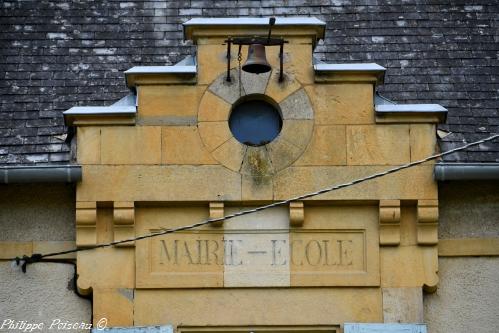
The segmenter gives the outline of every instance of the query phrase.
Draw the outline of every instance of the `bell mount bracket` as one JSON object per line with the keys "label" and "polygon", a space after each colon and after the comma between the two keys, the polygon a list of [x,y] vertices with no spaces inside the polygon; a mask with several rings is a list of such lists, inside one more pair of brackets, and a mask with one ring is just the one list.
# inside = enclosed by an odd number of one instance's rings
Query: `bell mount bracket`
{"label": "bell mount bracket", "polygon": [[279,82],[283,82],[284,78],[283,73],[283,64],[284,44],[289,42],[280,37],[271,37],[271,33],[272,27],[275,23],[275,17],[271,17],[269,20],[269,30],[267,36],[238,37],[233,37],[229,36],[225,42],[227,45],[227,74],[226,81],[231,83],[230,70],[231,48],[231,44],[237,45],[241,48],[242,45],[247,45],[260,44],[266,46],[280,46],[279,57],[279,63],[280,67],[279,78]]}

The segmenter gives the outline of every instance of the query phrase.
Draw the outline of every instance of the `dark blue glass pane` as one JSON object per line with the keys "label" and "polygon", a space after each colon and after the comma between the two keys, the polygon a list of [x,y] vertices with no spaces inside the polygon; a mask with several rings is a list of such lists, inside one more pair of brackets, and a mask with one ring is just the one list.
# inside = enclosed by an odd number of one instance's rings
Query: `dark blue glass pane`
{"label": "dark blue glass pane", "polygon": [[263,101],[249,101],[238,105],[233,110],[229,119],[229,125],[232,133],[239,142],[252,146],[260,146],[271,142],[280,132],[282,125],[282,120],[278,110],[271,105]]}

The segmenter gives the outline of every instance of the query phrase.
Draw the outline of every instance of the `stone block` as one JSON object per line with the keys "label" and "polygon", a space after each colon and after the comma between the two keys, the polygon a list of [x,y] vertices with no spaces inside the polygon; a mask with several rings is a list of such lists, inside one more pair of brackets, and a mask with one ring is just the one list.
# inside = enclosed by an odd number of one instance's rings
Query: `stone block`
{"label": "stone block", "polygon": [[287,97],[302,87],[300,83],[292,76],[285,72],[284,78],[284,82],[279,82],[279,70],[274,68],[271,73],[266,89],[265,94],[271,98],[276,102],[279,103]]}
{"label": "stone block", "polygon": [[87,291],[91,288],[96,289],[135,288],[135,248],[103,248],[90,251],[77,252],[78,271],[78,275],[77,285],[80,290]]}
{"label": "stone block", "polygon": [[292,135],[290,132],[289,135],[278,136],[278,138],[267,145],[267,148],[272,165],[275,171],[279,171],[287,167],[292,164],[299,158],[303,151],[303,150],[289,142],[284,138]]}
{"label": "stone block", "polygon": [[161,127],[151,126],[136,126],[134,127],[106,127],[101,129],[101,160],[102,164],[161,164]]}
{"label": "stone block", "polygon": [[423,287],[425,291],[431,292],[435,291],[438,283],[438,252],[436,246],[423,247],[415,245],[410,246],[388,247],[380,247],[381,286],[384,288]]}
{"label": "stone block", "polygon": [[77,160],[79,164],[99,164],[101,160],[101,145],[100,147],[101,139],[101,129],[98,127],[92,127],[79,127],[77,130]]}
{"label": "stone block", "polygon": [[269,201],[273,200],[273,186],[272,175],[257,177],[249,175],[242,175],[242,182],[241,186],[242,196],[243,201],[249,200],[248,201],[256,200]]}
{"label": "stone block", "polygon": [[423,313],[423,293],[421,287],[415,287],[411,288],[382,288],[383,304],[383,315],[385,323],[419,323],[424,322]]}
{"label": "stone block", "polygon": [[231,75],[231,81],[226,81],[226,75],[224,74],[219,75],[210,85],[208,88],[210,92],[221,98],[231,105],[242,97],[246,95],[244,90],[244,86],[240,83],[239,79],[238,70],[234,69],[230,71]]}
{"label": "stone block", "polygon": [[86,201],[91,198],[97,201],[172,201],[176,202],[187,201],[208,201],[241,200],[241,176],[221,166],[208,165],[202,166],[127,166],[86,166],[83,171],[86,176],[86,181],[80,184],[77,190],[77,200]]}
{"label": "stone block", "polygon": [[308,97],[304,89],[300,89],[287,97],[282,101],[279,104],[284,121],[291,119],[313,119],[314,115],[313,110]]}
{"label": "stone block", "polygon": [[435,154],[437,150],[436,129],[436,125],[432,124],[414,124],[410,126],[410,141],[411,157],[411,161],[415,161],[423,159],[427,157]]}
{"label": "stone block", "polygon": [[353,125],[346,128],[347,154],[347,161],[348,165],[397,165],[410,162],[410,154],[409,125],[389,125],[383,126],[377,125]]}
{"label": "stone block", "polygon": [[151,117],[168,117],[179,118],[193,116],[197,116],[199,102],[207,86],[168,85],[146,85],[138,87],[138,115],[139,119]]}
{"label": "stone block", "polygon": [[134,325],[147,325],[164,321],[164,315],[168,312],[168,320],[172,325],[199,326],[270,326],[283,325],[287,327],[308,325],[315,326],[319,323],[323,325],[336,325],[341,322],[361,321],[366,322],[381,322],[383,317],[381,292],[379,288],[362,288],[358,289],[346,288],[234,288],[229,291],[221,289],[154,290],[136,290],[135,298]]}
{"label": "stone block", "polygon": [[300,120],[290,119],[283,122],[283,126],[280,134],[276,141],[282,138],[286,141],[297,147],[302,151],[306,148],[310,141],[312,136],[314,124],[314,120],[308,120],[304,119]]}
{"label": "stone block", "polygon": [[233,171],[239,172],[241,168],[246,152],[247,147],[239,142],[233,137],[232,137],[212,152],[212,156],[222,164],[228,168]]}
{"label": "stone block", "polygon": [[120,289],[95,289],[93,292],[93,322],[94,327],[97,327],[97,323],[103,318],[107,319],[107,327],[124,326],[133,326],[133,308],[134,302],[133,297],[134,293],[134,289],[127,289],[124,288]]}
{"label": "stone block", "polygon": [[211,92],[207,90],[203,96],[199,105],[198,114],[198,122],[210,121],[208,122],[215,121],[219,122],[222,121],[227,121],[229,118],[231,108],[231,104],[230,104],[221,98]]}
{"label": "stone block", "polygon": [[241,79],[245,93],[248,95],[253,94],[264,94],[271,74],[271,72],[263,73],[259,74],[255,74],[242,71],[241,74]]}
{"label": "stone block", "polygon": [[[291,43],[284,45],[284,54],[283,69],[285,74],[293,77],[302,84],[314,84],[314,74],[312,60],[312,45],[309,43],[298,44]],[[275,73],[279,71],[279,46],[266,48],[267,58]]]}
{"label": "stone block", "polygon": [[[306,200],[369,200],[392,199],[398,200],[403,199],[414,200],[414,198],[437,199],[437,184],[432,180],[433,170],[432,166],[418,166],[359,184],[313,197]],[[274,200],[281,200],[341,184],[365,177],[388,169],[387,167],[375,166],[332,166],[330,167],[290,167],[283,170],[274,177]]]}
{"label": "stone block", "polygon": [[227,121],[218,121],[216,122],[199,122],[198,127],[200,136],[203,142],[207,149],[211,152],[219,147],[233,137],[231,132]]}
{"label": "stone block", "polygon": [[218,162],[212,158],[210,154],[203,144],[198,131],[198,127],[194,126],[169,126],[167,127],[162,127],[162,159],[161,157],[162,164],[172,164],[177,165],[186,164],[197,165],[218,164]]}
{"label": "stone block", "polygon": [[[286,207],[282,206],[283,207],[277,207],[271,208],[258,212],[242,216],[236,217],[227,221],[224,225],[224,230],[276,230],[287,231],[289,228],[289,213]],[[226,208],[226,213],[230,214],[254,208],[251,206],[235,206]]]}
{"label": "stone block", "polygon": [[325,84],[305,86],[305,89],[310,97],[315,112],[316,124],[325,125],[352,124],[375,124],[373,93],[373,88],[372,84],[344,84]]}
{"label": "stone block", "polygon": [[[232,241],[234,245],[233,251],[237,256],[235,260],[224,266],[224,287],[290,287],[289,246],[289,233],[273,233],[269,234],[259,233],[246,233],[236,234],[230,233],[224,235],[224,240],[230,242]],[[244,250],[238,247],[239,242],[244,243]],[[251,227],[254,231],[257,228]],[[272,252],[274,255],[267,255]]]}
{"label": "stone block", "polygon": [[345,126],[321,126],[315,126],[311,141],[307,148],[295,165],[311,166],[316,165],[346,165],[346,133]]}
{"label": "stone block", "polygon": [[269,153],[265,147],[258,147],[246,146],[246,152],[243,159],[240,171],[243,174],[248,175],[256,179],[270,175],[274,173],[274,168],[269,157]]}
{"label": "stone block", "polygon": [[[202,43],[197,46],[198,77],[198,84],[211,84],[220,74],[226,73],[227,67],[227,46],[221,43],[217,45],[215,44],[208,44]],[[230,67],[232,68],[237,67],[238,46],[233,45],[231,49],[231,58]],[[246,53],[247,47],[242,48],[243,58]]]}

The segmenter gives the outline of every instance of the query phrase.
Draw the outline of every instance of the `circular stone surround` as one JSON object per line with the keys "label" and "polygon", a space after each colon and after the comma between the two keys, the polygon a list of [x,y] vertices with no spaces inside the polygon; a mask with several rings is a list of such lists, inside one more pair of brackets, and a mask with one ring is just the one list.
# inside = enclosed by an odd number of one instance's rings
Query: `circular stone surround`
{"label": "circular stone surround", "polygon": [[[198,127],[201,139],[207,149],[216,160],[226,167],[237,172],[255,177],[265,177],[270,176],[294,163],[304,152],[311,138],[313,130],[313,110],[307,94],[300,83],[294,78],[286,76],[283,83],[278,83],[278,71],[261,74],[241,73],[241,84],[239,84],[239,74],[234,68],[231,72],[231,82],[226,82],[226,73],[222,74],[210,84],[200,102],[198,110]],[[240,101],[253,98],[261,99],[276,105],[282,116],[282,127],[280,133],[272,142],[259,146],[250,146],[239,142],[233,135],[229,127],[229,119],[231,111]]]}

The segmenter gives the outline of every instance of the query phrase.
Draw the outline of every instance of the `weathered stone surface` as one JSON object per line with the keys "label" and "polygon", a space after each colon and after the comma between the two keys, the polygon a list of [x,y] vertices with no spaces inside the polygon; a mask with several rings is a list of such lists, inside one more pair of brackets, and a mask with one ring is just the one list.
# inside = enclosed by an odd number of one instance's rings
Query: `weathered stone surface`
{"label": "weathered stone surface", "polygon": [[202,140],[208,150],[212,151],[216,149],[233,137],[231,132],[227,121],[218,121],[216,122],[200,122],[198,125],[199,133]]}
{"label": "weathered stone surface", "polygon": [[222,99],[211,92],[207,90],[203,96],[199,105],[198,116],[198,122],[213,121],[227,121],[229,118],[231,107],[231,105]]}
{"label": "weathered stone surface", "polygon": [[221,166],[140,166],[131,165],[127,166],[84,166],[83,171],[88,179],[77,188],[77,200],[84,201],[184,201],[200,200],[204,201],[233,200],[240,200],[241,192],[240,186],[241,182],[240,175],[233,172]]}
{"label": "weathered stone surface", "polygon": [[410,125],[410,141],[411,157],[411,161],[415,161],[420,160],[432,155],[436,154],[437,150],[436,125],[431,124],[421,124],[417,125]]}
{"label": "weathered stone surface", "polygon": [[360,125],[356,126],[347,126],[346,130],[347,156],[347,165],[396,165],[410,162],[410,133],[408,125],[389,125],[387,126]]}
{"label": "weathered stone surface", "polygon": [[146,86],[139,86],[138,91],[138,118],[159,117],[176,117],[197,116],[199,102],[207,86],[197,85],[199,86],[171,85],[148,85]]}
{"label": "weathered stone surface", "polygon": [[240,172],[253,177],[258,178],[270,175],[274,173],[274,168],[272,163],[270,159],[269,153],[265,146],[256,147],[248,146],[246,148],[246,152],[242,163]]}
{"label": "weathered stone surface", "polygon": [[314,131],[312,139],[307,148],[295,165],[346,165],[346,139],[345,126],[321,126],[314,126]]}
{"label": "weathered stone surface", "polygon": [[436,247],[433,246],[425,247],[410,245],[411,246],[389,247],[384,247],[380,248],[381,286],[390,288],[401,287],[415,287],[424,288],[430,291],[435,291],[439,280],[437,273],[438,269],[438,256]]}
{"label": "weathered stone surface", "polygon": [[203,165],[218,164],[218,162],[212,158],[210,154],[203,144],[199,135],[198,128],[195,126],[190,126],[176,127],[171,126],[167,127],[162,127],[162,163],[167,164],[180,165],[184,164],[199,165]]}
{"label": "weathered stone surface", "polygon": [[100,147],[101,141],[101,129],[97,127],[80,127],[77,131],[77,142],[81,142],[77,147],[77,162],[81,164],[99,164],[101,160],[101,151]]}
{"label": "weathered stone surface", "polygon": [[271,74],[271,72],[264,73],[260,74],[255,74],[242,71],[241,74],[241,79],[244,89],[245,93],[249,95],[252,94],[264,94]]}
{"label": "weathered stone surface", "polygon": [[101,164],[161,164],[161,127],[153,126],[121,127],[106,127],[101,129]]}
{"label": "weathered stone surface", "polygon": [[[227,56],[227,46],[220,43],[212,44],[213,42],[206,39],[207,43],[202,42],[198,44],[197,48],[198,74],[198,84],[210,84],[221,75],[219,74],[224,72],[226,78]],[[238,46],[233,45],[231,49],[231,60],[230,67],[233,68],[237,66],[237,62]],[[236,70],[231,70],[231,76],[234,80],[233,83],[238,81]],[[243,56],[248,53],[242,52]]]}
{"label": "weathered stone surface", "polygon": [[[433,170],[432,166],[419,166],[347,188],[335,191],[311,198],[311,200],[349,200],[390,199],[411,199],[418,198],[437,199],[437,186],[432,179]],[[387,169],[387,167],[375,166],[334,166],[332,167],[290,167],[278,173],[274,180],[274,196],[277,200],[284,199],[311,192],[331,186],[349,182],[353,180],[362,178]],[[406,181],[411,178],[411,182]]]}
{"label": "weathered stone surface", "polygon": [[218,161],[225,166],[231,170],[238,172],[240,171],[245,154],[248,147],[242,144],[233,137],[232,137],[212,152],[212,156]]}
{"label": "weathered stone surface", "polygon": [[241,199],[244,201],[249,200],[247,201],[256,200],[269,201],[273,199],[273,175],[258,177],[243,174],[242,177],[241,192],[242,190]]}
{"label": "weathered stone surface", "polygon": [[210,85],[208,89],[214,94],[221,98],[230,104],[232,104],[237,101],[241,97],[246,95],[243,85],[239,83],[239,77],[236,70],[231,70],[231,75],[232,79],[229,83],[226,79],[226,74],[220,74]]}
{"label": "weathered stone surface", "polygon": [[371,84],[319,84],[306,86],[305,89],[309,95],[315,111],[316,124],[328,124],[332,125],[343,124],[373,124],[375,121],[373,95],[373,88]]}
{"label": "weathered stone surface", "polygon": [[[134,288],[135,284],[135,275],[134,248],[106,248],[91,251],[81,252],[77,253],[78,269],[78,274],[77,287],[88,294],[89,288],[101,289],[126,288]],[[103,235],[102,231],[98,233],[98,238]]]}
{"label": "weathered stone surface", "polygon": [[287,167],[295,162],[299,158],[303,151],[303,149],[296,146],[285,140],[284,136],[282,136],[267,145],[270,160],[275,171],[279,171]]}
{"label": "weathered stone surface", "polygon": [[281,109],[283,120],[298,119],[314,119],[313,110],[311,106],[310,101],[304,89],[300,89],[289,96],[279,103]]}
{"label": "weathered stone surface", "polygon": [[309,120],[303,119],[299,120],[295,119],[289,119],[283,122],[283,126],[280,135],[278,139],[281,137],[286,141],[290,143],[303,150],[306,148],[309,143],[312,136],[314,124],[314,120]]}
{"label": "weathered stone surface", "polygon": [[273,69],[266,88],[265,94],[270,97],[278,103],[279,103],[287,97],[297,90],[301,88],[301,84],[290,74],[284,73],[284,81],[279,83],[279,70]]}
{"label": "weathered stone surface", "polygon": [[[239,326],[266,325],[315,325],[319,322],[329,326],[341,321],[350,322],[354,321],[377,322],[382,321],[382,303],[380,290],[376,288],[364,288],[354,290],[350,288],[276,288],[261,289],[251,288],[237,288],[228,292],[222,289],[202,290],[173,290],[169,291],[145,290],[137,290],[135,294],[136,306],[134,314],[134,324],[139,325],[145,325],[160,322],[164,319],[165,311],[169,314],[169,322],[173,324],[212,326],[227,325]],[[186,318],[184,309],[188,307],[192,315]],[[227,307],[226,304],[233,304],[237,302],[237,306]],[[253,311],[264,307],[265,311]],[[352,303],[349,307],[342,306],[347,303]],[[204,302],[199,302],[200,297]],[[247,315],[252,312],[252,316]]]}
{"label": "weathered stone surface", "polygon": [[382,288],[383,304],[383,317],[385,323],[424,323],[423,311],[424,313],[423,304],[423,293],[421,288],[416,287],[414,288]]}
{"label": "weathered stone surface", "polygon": [[107,326],[112,327],[119,326],[124,327],[129,326],[133,326],[133,299],[134,289],[120,288],[122,289],[95,289],[93,292],[93,310],[94,328],[102,318],[107,318]]}

